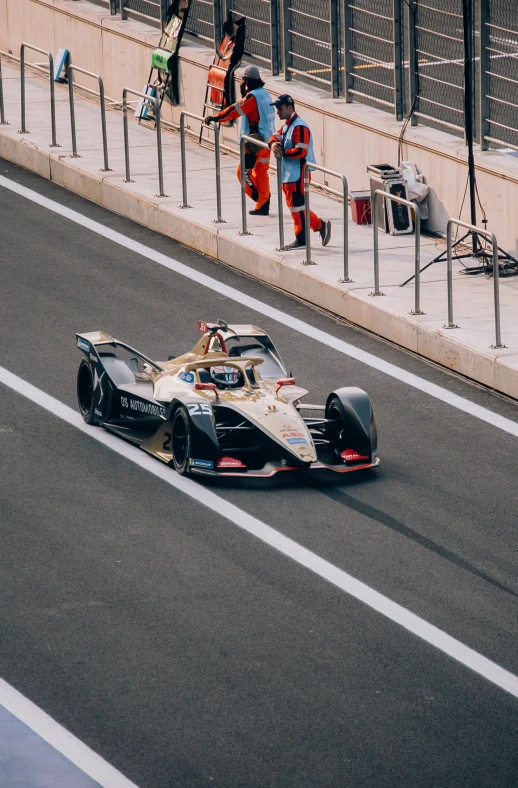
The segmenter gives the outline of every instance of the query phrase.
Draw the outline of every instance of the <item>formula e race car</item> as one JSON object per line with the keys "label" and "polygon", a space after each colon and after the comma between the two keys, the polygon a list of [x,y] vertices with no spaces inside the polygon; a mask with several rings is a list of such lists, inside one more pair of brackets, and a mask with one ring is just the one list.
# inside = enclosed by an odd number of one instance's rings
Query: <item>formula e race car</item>
{"label": "formula e race car", "polygon": [[162,363],[154,361],[101,331],[76,334],[77,346],[84,353],[78,370],[77,389],[79,409],[84,420],[89,424],[102,426],[130,441],[184,475],[269,477],[281,471],[326,469],[341,473],[376,467],[379,463],[375,420],[368,395],[357,387],[340,388],[328,395],[325,405],[303,405],[300,400],[309,392],[295,385],[269,335],[253,325],[228,325],[221,320],[216,323],[199,322],[198,327],[203,336],[191,351]]}

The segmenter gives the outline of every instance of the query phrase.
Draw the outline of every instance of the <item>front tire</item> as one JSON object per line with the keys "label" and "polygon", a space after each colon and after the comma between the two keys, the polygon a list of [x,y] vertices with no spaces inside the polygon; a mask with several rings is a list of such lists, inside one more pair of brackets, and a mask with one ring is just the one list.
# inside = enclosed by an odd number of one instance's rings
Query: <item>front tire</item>
{"label": "front tire", "polygon": [[91,367],[87,360],[83,358],[78,369],[77,382],[77,395],[79,410],[82,417],[85,422],[90,425],[94,424],[94,399],[93,395],[94,391],[93,376]]}
{"label": "front tire", "polygon": [[337,455],[346,447],[345,443],[347,419],[343,406],[339,398],[335,396],[329,401],[326,414],[326,418],[334,422],[327,425],[327,437],[335,443],[335,451]]}
{"label": "front tire", "polygon": [[189,474],[190,468],[191,440],[191,431],[190,418],[186,409],[181,405],[174,413],[172,424],[172,458],[175,469],[179,474],[185,476]]}

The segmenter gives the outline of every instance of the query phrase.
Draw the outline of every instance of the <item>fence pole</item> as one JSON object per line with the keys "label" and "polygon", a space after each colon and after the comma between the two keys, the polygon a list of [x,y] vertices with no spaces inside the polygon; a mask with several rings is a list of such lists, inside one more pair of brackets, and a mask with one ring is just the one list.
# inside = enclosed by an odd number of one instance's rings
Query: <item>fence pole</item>
{"label": "fence pole", "polygon": [[127,116],[127,89],[123,89],[123,123],[124,137],[125,159],[125,176],[126,174],[125,182],[129,183],[133,182],[130,175],[129,143],[128,119]]}
{"label": "fence pole", "polygon": [[221,185],[221,173],[220,150],[220,129],[219,124],[212,124],[214,131],[215,160],[216,178],[216,190],[217,216],[216,223],[224,223],[225,221],[222,217],[222,208]]}
{"label": "fence pole", "polygon": [[221,40],[222,34],[222,13],[221,0],[213,0],[213,18],[214,40],[214,46],[216,50]]}
{"label": "fence pole", "polygon": [[489,86],[488,73],[491,68],[489,47],[490,45],[490,30],[488,25],[490,20],[489,11],[489,0],[479,0],[479,13],[480,53],[479,70],[478,74],[479,78],[479,111],[478,140],[481,150],[486,150],[490,147],[486,139],[490,132],[489,115],[489,101],[488,96]]}
{"label": "fence pole", "polygon": [[68,89],[69,95],[70,115],[72,146],[72,157],[74,158],[78,157],[77,148],[75,114],[74,96],[73,89],[73,65],[69,63],[68,70]]}
{"label": "fence pole", "polygon": [[402,31],[401,8],[401,0],[393,0],[393,36],[394,58],[394,92],[395,116],[397,121],[403,120],[403,105],[404,101],[403,90],[402,48]]}
{"label": "fence pole", "polygon": [[408,99],[409,103],[409,109],[414,106],[414,101],[416,101],[416,105],[411,117],[411,125],[415,127],[418,123],[418,118],[415,111],[418,109],[416,96],[417,96],[417,69],[419,68],[415,45],[416,41],[416,18],[415,16],[417,7],[416,0],[408,0],[407,8],[408,30],[409,71],[408,87],[409,91]]}
{"label": "fence pole", "polygon": [[45,55],[49,58],[49,77],[50,86],[51,118],[52,142],[49,147],[61,147],[57,144],[56,137],[55,91],[54,82],[54,62],[52,54],[46,50],[34,46],[23,41],[20,48],[21,80],[21,119],[22,127],[19,133],[29,133],[25,126],[25,105],[26,101],[25,88],[25,49],[27,48]]}
{"label": "fence pole", "polygon": [[285,248],[284,233],[283,206],[282,172],[282,156],[277,159],[277,183],[278,199],[279,233],[279,251],[283,251]]}
{"label": "fence pole", "polygon": [[339,51],[339,0],[330,0],[329,13],[330,11],[330,32],[331,54],[331,75],[332,97],[337,98],[340,94],[340,74]]}
{"label": "fence pole", "polygon": [[9,125],[5,118],[4,98],[3,91],[3,80],[2,71],[1,54],[0,57],[0,125]]}
{"label": "fence pole", "polygon": [[343,30],[344,44],[344,89],[345,99],[347,103],[353,102],[353,96],[350,91],[353,89],[354,77],[353,67],[354,68],[352,49],[352,19],[351,4],[352,0],[344,0],[344,26]]}
{"label": "fence pole", "polygon": [[278,0],[271,0],[270,5],[270,31],[271,53],[271,66],[272,76],[278,76],[280,71],[279,30],[279,9]]}
{"label": "fence pole", "polygon": [[494,301],[495,319],[495,344],[490,347],[499,348],[506,347],[502,344],[501,337],[501,327],[499,289],[499,255],[497,241],[494,233],[489,233],[492,244],[493,268]]}
{"label": "fence pole", "polygon": [[188,204],[187,191],[186,155],[185,140],[185,120],[186,116],[182,111],[180,118],[180,133],[181,155],[182,183],[182,203],[181,208],[189,208],[193,207]]}
{"label": "fence pole", "polygon": [[443,327],[450,329],[459,327],[454,323],[453,316],[453,285],[452,262],[452,227],[453,223],[452,220],[448,220],[447,225],[447,287],[448,309],[448,323]]}
{"label": "fence pole", "polygon": [[250,235],[250,234],[247,228],[246,205],[245,169],[245,155],[244,148],[246,140],[243,135],[240,140],[240,158],[241,202],[242,224],[242,229],[239,235]]}
{"label": "fence pole", "polygon": [[305,221],[306,258],[302,263],[304,265],[311,265],[315,264],[311,257],[311,240],[310,235],[311,231],[310,224],[310,209],[309,186],[309,179],[310,171],[307,163],[304,168],[304,199]]}
{"label": "fence pole", "polygon": [[348,263],[348,183],[346,177],[342,175],[343,200],[344,202],[343,216],[344,226],[344,269],[343,278],[338,280],[339,283],[348,283],[353,281],[349,278]]}
{"label": "fence pole", "polygon": [[291,0],[282,0],[283,39],[284,43],[284,77],[285,81],[290,81],[292,78],[290,69],[292,65],[292,55],[290,54],[292,47],[292,38],[290,26],[291,18],[290,11],[289,9]]}
{"label": "fence pole", "polygon": [[159,181],[159,192],[158,197],[167,197],[164,190],[163,159],[161,129],[161,116],[160,101],[156,96],[151,99],[155,104],[156,131],[157,137],[157,153],[158,159]]}
{"label": "fence pole", "polygon": [[373,244],[374,266],[374,292],[369,293],[370,296],[380,296],[384,295],[379,288],[379,241],[378,234],[379,230],[378,225],[378,219],[379,203],[381,199],[379,196],[379,189],[374,192],[372,203],[373,223]]}
{"label": "fence pole", "polygon": [[413,202],[413,209],[415,225],[415,301],[414,310],[411,310],[410,314],[419,315],[425,314],[423,313],[420,307],[420,274],[421,270],[420,259],[421,222],[420,208]]}
{"label": "fence pole", "polygon": [[166,24],[167,16],[168,9],[170,4],[169,0],[160,0],[160,13],[161,31],[163,32]]}

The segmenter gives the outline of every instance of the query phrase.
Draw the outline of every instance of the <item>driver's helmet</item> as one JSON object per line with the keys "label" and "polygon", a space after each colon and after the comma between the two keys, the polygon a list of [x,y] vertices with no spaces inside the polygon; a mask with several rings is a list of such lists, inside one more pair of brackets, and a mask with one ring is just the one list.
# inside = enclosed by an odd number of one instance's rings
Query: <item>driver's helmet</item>
{"label": "driver's helmet", "polygon": [[215,366],[210,368],[210,372],[211,378],[218,388],[236,388],[243,385],[243,376],[240,370],[232,366]]}

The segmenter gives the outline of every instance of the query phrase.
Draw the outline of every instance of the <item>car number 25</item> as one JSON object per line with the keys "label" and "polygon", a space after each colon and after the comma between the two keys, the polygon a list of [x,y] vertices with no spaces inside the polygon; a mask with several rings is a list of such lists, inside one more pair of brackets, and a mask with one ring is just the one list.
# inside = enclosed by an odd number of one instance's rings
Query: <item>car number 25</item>
{"label": "car number 25", "polygon": [[186,405],[191,416],[202,415],[211,415],[212,411],[210,405],[206,403],[191,403]]}

